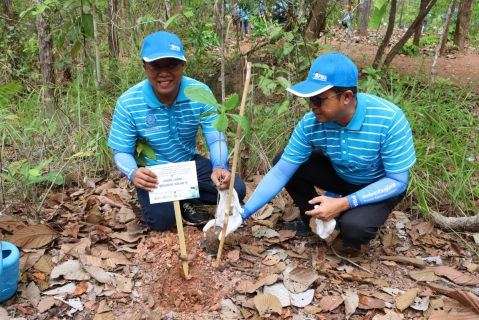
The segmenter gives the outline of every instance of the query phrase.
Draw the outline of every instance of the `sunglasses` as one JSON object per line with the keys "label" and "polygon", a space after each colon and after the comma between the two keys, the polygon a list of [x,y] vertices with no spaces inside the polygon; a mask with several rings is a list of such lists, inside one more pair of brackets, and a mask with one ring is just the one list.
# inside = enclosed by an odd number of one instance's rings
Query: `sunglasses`
{"label": "sunglasses", "polygon": [[167,64],[162,66],[156,65],[150,66],[152,65],[145,65],[145,69],[148,73],[152,75],[156,75],[161,73],[164,71],[169,72],[173,72],[177,71],[182,63],[183,62],[179,61],[177,62],[171,62]]}
{"label": "sunglasses", "polygon": [[322,104],[323,101],[335,96],[336,96],[343,93],[344,92],[340,92],[335,94],[334,94],[330,96],[323,98],[321,98],[316,96],[310,97],[310,102],[314,104],[316,107],[320,108]]}

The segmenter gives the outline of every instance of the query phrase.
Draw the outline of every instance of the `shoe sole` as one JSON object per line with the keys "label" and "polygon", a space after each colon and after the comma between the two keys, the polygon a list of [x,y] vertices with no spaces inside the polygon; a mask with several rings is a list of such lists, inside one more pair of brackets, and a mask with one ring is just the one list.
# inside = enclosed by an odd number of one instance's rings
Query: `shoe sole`
{"label": "shoe sole", "polygon": [[183,218],[182,217],[182,221],[184,225],[195,226],[204,225],[208,222],[206,220],[201,222],[199,222],[197,223],[188,221]]}

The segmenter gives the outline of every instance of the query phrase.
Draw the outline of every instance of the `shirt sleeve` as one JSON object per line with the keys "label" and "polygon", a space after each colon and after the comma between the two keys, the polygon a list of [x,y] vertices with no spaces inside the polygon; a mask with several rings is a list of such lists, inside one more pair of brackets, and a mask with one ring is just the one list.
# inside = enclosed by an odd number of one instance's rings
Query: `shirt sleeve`
{"label": "shirt sleeve", "polygon": [[359,206],[382,201],[394,196],[398,195],[405,191],[408,183],[409,171],[405,171],[397,174],[387,173],[385,177],[373,183],[354,193],[347,196],[351,209]]}
{"label": "shirt sleeve", "polygon": [[114,152],[114,160],[116,165],[121,172],[125,174],[130,181],[132,181],[134,173],[138,170],[138,167],[136,162],[134,158],[134,153],[130,153],[119,151],[115,149]]}
{"label": "shirt sleeve", "polygon": [[251,197],[243,207],[244,211],[242,214],[243,219],[246,219],[272,199],[273,197],[277,195],[290,179],[299,167],[299,165],[293,164],[280,159],[276,165],[267,173],[258,186]]}
{"label": "shirt sleeve", "polygon": [[205,133],[204,136],[210,152],[210,159],[212,163],[213,169],[217,168],[221,168],[229,170],[227,165],[228,153],[229,153],[228,148],[225,137],[223,133],[218,133],[211,132],[209,133]]}

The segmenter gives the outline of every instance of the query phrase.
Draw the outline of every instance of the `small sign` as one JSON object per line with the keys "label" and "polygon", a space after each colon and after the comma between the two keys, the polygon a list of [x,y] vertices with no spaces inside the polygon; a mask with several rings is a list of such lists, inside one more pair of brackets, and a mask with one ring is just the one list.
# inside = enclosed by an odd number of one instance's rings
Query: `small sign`
{"label": "small sign", "polygon": [[199,198],[199,193],[195,161],[186,161],[188,162],[172,163],[159,165],[149,166],[147,168],[154,172],[157,176],[159,181],[158,187],[149,193],[150,204],[168,202],[179,200],[195,198]]}

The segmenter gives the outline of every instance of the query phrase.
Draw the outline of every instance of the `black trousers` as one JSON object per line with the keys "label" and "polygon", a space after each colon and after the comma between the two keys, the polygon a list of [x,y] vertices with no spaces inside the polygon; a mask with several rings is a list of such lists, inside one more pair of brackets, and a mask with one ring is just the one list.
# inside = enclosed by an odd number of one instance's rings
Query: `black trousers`
{"label": "black trousers", "polygon": [[[313,209],[314,205],[309,204],[308,201],[318,196],[315,186],[325,191],[329,191],[336,194],[346,196],[365,187],[368,184],[356,185],[352,184],[346,181],[339,176],[334,169],[330,160],[319,150],[315,149],[306,162],[302,164],[289,181],[285,187],[288,192],[300,210],[302,220],[308,224],[311,217],[306,215],[305,212]],[[340,232],[340,236],[346,243],[358,245],[367,243],[376,237],[378,230],[386,220],[393,209],[402,199],[406,192],[382,201],[357,207],[343,212],[336,219],[337,222],[336,227]],[[283,152],[281,152],[273,159],[273,165],[278,162]]]}

